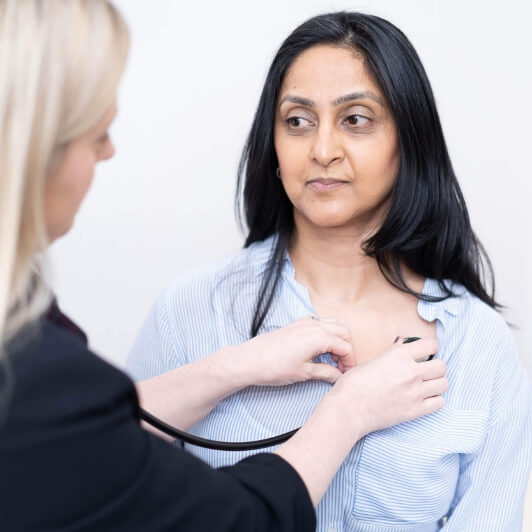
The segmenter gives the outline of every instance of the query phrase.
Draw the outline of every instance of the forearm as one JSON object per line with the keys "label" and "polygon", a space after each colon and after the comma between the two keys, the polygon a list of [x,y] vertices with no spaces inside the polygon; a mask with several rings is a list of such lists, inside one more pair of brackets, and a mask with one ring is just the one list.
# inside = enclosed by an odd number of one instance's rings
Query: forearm
{"label": "forearm", "polygon": [[[237,361],[238,355],[232,347],[226,347],[204,358],[190,364],[175,369],[136,384],[141,407],[170,424],[182,430],[186,430],[208,414],[222,399],[251,384],[253,379]],[[148,425],[144,426],[160,435],[162,434]]]}
{"label": "forearm", "polygon": [[[341,375],[341,371],[329,364],[315,364],[311,360],[320,353],[330,352],[344,358],[343,366],[348,367],[354,363],[351,343],[346,340],[347,329],[341,325],[306,319],[302,319],[278,331],[260,335],[238,346],[226,347],[200,360],[139,383],[137,389],[143,407],[172,425],[185,430],[209,413],[219,401],[231,394],[250,385],[267,386],[279,386],[310,379],[323,379],[334,383]],[[163,434],[148,426],[146,427],[162,436]]]}
{"label": "forearm", "polygon": [[288,441],[278,448],[275,452],[289,463],[299,474],[306,486],[313,504],[316,506],[322,497],[337,471],[348,454],[357,441],[366,434],[362,424],[356,417],[346,419],[346,412],[331,391],[322,401],[302,428]]}

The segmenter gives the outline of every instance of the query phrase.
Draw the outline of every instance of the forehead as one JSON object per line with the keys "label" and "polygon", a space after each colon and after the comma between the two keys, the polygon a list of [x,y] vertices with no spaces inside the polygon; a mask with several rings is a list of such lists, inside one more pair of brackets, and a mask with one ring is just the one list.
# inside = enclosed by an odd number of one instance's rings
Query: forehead
{"label": "forehead", "polygon": [[354,91],[363,90],[370,91],[380,96],[382,94],[378,85],[369,74],[366,69],[363,57],[353,50],[331,45],[316,45],[302,52],[294,61],[286,73],[281,87],[280,98],[287,92],[297,92],[301,96],[311,97],[318,100],[320,95],[334,97]]}

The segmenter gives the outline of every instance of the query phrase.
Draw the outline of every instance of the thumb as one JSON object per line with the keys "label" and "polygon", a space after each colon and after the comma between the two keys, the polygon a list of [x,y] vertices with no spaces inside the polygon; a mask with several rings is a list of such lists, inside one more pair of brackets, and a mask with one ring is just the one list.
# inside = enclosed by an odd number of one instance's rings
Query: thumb
{"label": "thumb", "polygon": [[324,380],[331,383],[335,383],[342,375],[342,372],[330,364],[326,363],[308,363],[308,371],[309,379]]}

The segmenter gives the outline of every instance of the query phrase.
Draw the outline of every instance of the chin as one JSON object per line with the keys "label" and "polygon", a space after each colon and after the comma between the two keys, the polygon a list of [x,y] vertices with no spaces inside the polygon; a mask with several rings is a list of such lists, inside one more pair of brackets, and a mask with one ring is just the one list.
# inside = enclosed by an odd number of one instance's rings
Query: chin
{"label": "chin", "polygon": [[352,225],[352,221],[348,218],[335,216],[329,216],[325,217],[314,218],[309,220],[311,224],[318,228],[327,229],[339,228],[346,227]]}
{"label": "chin", "polygon": [[325,206],[318,206],[308,213],[307,219],[312,223],[319,226],[328,227],[342,226],[353,222],[353,220],[359,217],[359,213],[343,208],[335,208],[330,204],[327,208],[322,208]]}
{"label": "chin", "polygon": [[356,231],[358,234],[360,231],[373,233],[382,223],[380,216],[377,220],[374,216],[369,216],[366,214],[353,215],[349,216],[343,215],[332,215],[305,217],[305,225],[309,225],[319,230]]}

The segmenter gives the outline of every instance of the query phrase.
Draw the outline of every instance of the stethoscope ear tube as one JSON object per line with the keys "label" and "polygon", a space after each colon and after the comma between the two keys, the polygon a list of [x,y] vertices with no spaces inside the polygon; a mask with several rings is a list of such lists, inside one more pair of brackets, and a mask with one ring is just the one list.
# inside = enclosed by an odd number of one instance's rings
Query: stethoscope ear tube
{"label": "stethoscope ear tube", "polygon": [[[224,442],[202,438],[180,430],[166,423],[152,414],[139,407],[139,414],[141,419],[155,428],[174,438],[195,446],[216,450],[229,451],[248,451],[266,448],[283,443],[297,432],[299,428],[290,431],[270,438],[259,440],[244,442]],[[408,337],[403,339],[403,343],[410,343],[420,339],[417,337]]]}

